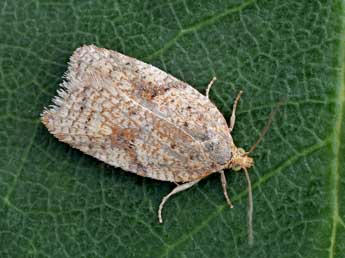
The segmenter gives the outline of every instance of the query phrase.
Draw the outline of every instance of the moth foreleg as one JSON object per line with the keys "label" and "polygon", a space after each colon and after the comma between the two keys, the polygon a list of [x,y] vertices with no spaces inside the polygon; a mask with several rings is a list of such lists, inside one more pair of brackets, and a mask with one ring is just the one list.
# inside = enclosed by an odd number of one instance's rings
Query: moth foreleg
{"label": "moth foreleg", "polygon": [[223,191],[223,193],[227,202],[231,209],[232,207],[233,209],[233,206],[228,195],[227,190],[227,183],[225,175],[223,170],[219,171],[219,172],[221,176],[221,180]]}
{"label": "moth foreleg", "polygon": [[233,129],[235,124],[236,112],[237,106],[240,98],[243,93],[243,91],[240,91],[236,98],[234,102],[231,116],[229,125],[229,129],[230,133],[231,133]]}
{"label": "moth foreleg", "polygon": [[182,184],[177,186],[167,195],[163,198],[159,206],[158,215],[159,223],[163,223],[162,214],[161,216],[162,210],[164,205],[171,196],[177,193],[185,190],[191,187],[195,184],[199,182],[200,180],[201,179],[197,180]]}
{"label": "moth foreleg", "polygon": [[209,83],[206,90],[206,97],[209,98],[209,93],[212,86],[216,80],[216,77],[213,77],[213,78]]}

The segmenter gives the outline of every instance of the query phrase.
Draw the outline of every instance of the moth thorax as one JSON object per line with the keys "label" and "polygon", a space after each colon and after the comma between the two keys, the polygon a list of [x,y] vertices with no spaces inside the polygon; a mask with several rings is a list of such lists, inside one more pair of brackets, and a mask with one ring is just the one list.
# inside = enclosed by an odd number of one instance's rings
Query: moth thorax
{"label": "moth thorax", "polygon": [[213,160],[218,164],[222,166],[226,165],[231,159],[231,151],[225,139],[222,139],[222,137],[216,137],[212,139],[207,141],[203,142],[203,147],[208,155]]}

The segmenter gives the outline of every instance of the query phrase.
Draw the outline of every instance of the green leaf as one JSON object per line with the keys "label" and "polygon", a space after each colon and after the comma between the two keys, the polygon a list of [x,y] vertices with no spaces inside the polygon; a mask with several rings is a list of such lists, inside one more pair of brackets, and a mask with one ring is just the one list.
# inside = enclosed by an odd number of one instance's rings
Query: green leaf
{"label": "green leaf", "polygon": [[[251,257],[343,257],[345,252],[345,137],[345,40],[345,1],[256,0],[178,1],[104,1],[2,0],[0,4],[0,154],[0,257]],[[174,184],[147,179],[109,166],[58,141],[39,122],[39,113],[50,103],[66,70],[69,57],[75,49],[85,43],[116,50],[152,64],[191,84],[203,93],[212,76],[219,78],[211,91],[211,98],[225,116],[230,117],[233,99],[241,88],[245,93],[238,108],[237,121],[233,135],[236,144],[247,149],[254,143],[268,119],[269,113],[282,98],[288,99],[279,111],[268,134],[252,155],[256,166],[250,170],[254,199],[254,245],[250,247],[247,241],[247,194],[244,174],[227,171],[229,191],[236,208],[229,210],[224,199],[218,174],[209,176],[191,189],[177,195],[168,202],[164,210],[165,224],[158,225],[156,214],[161,198],[173,188]]]}

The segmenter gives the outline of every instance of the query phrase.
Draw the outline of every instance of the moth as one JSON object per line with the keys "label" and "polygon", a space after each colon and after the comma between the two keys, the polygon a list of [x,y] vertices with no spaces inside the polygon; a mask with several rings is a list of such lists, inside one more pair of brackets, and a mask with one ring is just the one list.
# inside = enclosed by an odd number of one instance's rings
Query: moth
{"label": "moth", "polygon": [[208,85],[205,96],[186,83],[153,66],[111,50],[90,45],[77,48],[70,59],[69,66],[57,95],[53,100],[53,105],[45,109],[41,115],[41,121],[57,139],[81,151],[106,163],[141,176],[176,183],[176,187],[162,199],[158,211],[158,220],[162,223],[162,209],[167,200],[175,194],[191,187],[210,174],[219,173],[225,198],[229,206],[233,207],[227,192],[227,186],[224,169],[232,169],[236,171],[242,169],[245,173],[248,184],[249,208],[249,238],[252,239],[252,196],[248,168],[253,167],[253,159],[248,155],[254,148],[247,152],[235,145],[231,135],[235,122],[235,111],[242,92],[235,99],[229,124],[217,108],[209,99],[209,93],[215,78]]}

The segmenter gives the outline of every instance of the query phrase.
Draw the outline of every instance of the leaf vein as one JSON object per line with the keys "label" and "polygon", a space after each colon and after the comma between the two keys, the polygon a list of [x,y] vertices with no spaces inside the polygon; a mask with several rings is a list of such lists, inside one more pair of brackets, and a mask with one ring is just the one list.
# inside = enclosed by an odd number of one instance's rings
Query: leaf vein
{"label": "leaf vein", "polygon": [[179,31],[169,40],[160,48],[147,56],[143,59],[148,61],[160,55],[176,43],[179,39],[185,35],[198,30],[203,27],[214,23],[220,19],[227,16],[237,12],[241,11],[255,2],[255,0],[250,0],[245,2],[238,6],[227,9],[224,11],[214,15],[206,18],[183,29]]}
{"label": "leaf vein", "polygon": [[6,193],[3,199],[6,204],[10,204],[10,198],[15,188],[18,183],[18,180],[25,166],[25,164],[28,159],[30,153],[34,144],[34,140],[36,137],[37,132],[39,127],[39,123],[37,123],[34,128],[33,131],[32,136],[29,141],[29,143],[26,148],[22,157],[20,165],[19,165],[17,170],[14,174],[14,178],[12,183]]}
{"label": "leaf vein", "polygon": [[[296,162],[302,158],[306,157],[323,148],[328,145],[329,141],[327,139],[322,142],[319,142],[304,149],[292,156],[287,159],[279,165],[258,179],[260,180],[253,184],[253,190],[254,190],[268,181],[275,176],[279,174]],[[193,236],[208,226],[211,220],[222,213],[224,209],[228,207],[226,203],[217,207],[217,209],[207,217],[198,225],[188,232],[184,234],[172,244],[168,244],[165,249],[164,249],[159,257],[165,257],[172,251],[185,242],[192,239]],[[232,201],[235,202],[240,200],[247,195],[247,190],[245,190],[240,193],[232,198]]]}

